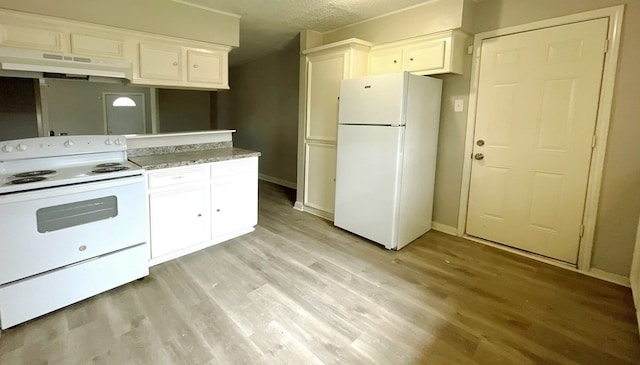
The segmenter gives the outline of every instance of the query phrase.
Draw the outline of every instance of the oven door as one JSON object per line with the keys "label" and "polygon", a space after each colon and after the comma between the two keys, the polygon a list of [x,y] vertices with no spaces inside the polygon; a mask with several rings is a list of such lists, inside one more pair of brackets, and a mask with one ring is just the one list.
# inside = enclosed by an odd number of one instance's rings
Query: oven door
{"label": "oven door", "polygon": [[124,178],[10,194],[0,197],[0,275],[0,285],[105,254],[138,244],[148,242],[148,220],[145,185],[143,175]]}

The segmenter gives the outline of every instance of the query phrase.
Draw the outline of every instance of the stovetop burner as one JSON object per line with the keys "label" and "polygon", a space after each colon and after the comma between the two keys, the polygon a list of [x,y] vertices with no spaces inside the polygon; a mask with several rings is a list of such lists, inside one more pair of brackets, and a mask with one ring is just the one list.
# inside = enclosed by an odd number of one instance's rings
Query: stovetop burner
{"label": "stovetop burner", "polygon": [[94,186],[88,184],[119,179],[129,179],[137,181],[144,178],[144,170],[127,160],[127,151],[126,138],[122,136],[85,135],[61,136],[40,137],[6,141],[0,141],[0,207],[4,202],[3,197],[9,194],[22,194],[37,190],[39,194],[47,194],[47,189],[62,188],[77,191],[98,189]]}
{"label": "stovetop burner", "polygon": [[118,166],[122,164],[118,162],[108,162],[110,163],[105,163],[99,164],[94,167],[98,168],[109,167]]}
{"label": "stovetop burner", "polygon": [[19,178],[34,177],[48,175],[56,173],[56,171],[54,170],[38,170],[36,171],[32,171],[21,173],[19,173],[12,176]]}
{"label": "stovetop burner", "polygon": [[24,177],[12,180],[7,183],[11,185],[24,184],[28,183],[41,181],[46,179],[46,177],[42,176],[31,176],[29,177]]}
{"label": "stovetop burner", "polygon": [[129,167],[125,166],[119,166],[118,165],[114,166],[100,167],[92,170],[93,173],[104,173],[115,172],[129,169]]}

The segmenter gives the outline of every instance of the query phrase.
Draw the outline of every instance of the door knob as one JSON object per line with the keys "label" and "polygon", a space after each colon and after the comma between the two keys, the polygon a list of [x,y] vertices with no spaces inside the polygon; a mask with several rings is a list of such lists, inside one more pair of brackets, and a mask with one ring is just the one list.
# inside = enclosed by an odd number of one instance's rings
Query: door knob
{"label": "door knob", "polygon": [[477,153],[474,155],[474,159],[478,160],[482,160],[484,159],[484,155],[481,153]]}

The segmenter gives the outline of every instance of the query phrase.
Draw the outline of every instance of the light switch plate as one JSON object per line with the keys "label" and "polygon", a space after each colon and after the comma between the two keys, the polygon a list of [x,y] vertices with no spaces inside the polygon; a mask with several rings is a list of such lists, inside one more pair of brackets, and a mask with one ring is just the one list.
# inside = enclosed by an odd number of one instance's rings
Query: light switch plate
{"label": "light switch plate", "polygon": [[454,111],[457,112],[463,112],[464,110],[464,101],[461,99],[458,99],[454,100]]}

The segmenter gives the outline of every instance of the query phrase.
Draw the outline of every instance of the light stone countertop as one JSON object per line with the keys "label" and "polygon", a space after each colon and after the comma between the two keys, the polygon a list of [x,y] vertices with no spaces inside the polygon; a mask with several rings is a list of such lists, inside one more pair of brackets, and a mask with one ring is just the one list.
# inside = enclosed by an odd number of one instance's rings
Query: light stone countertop
{"label": "light stone countertop", "polygon": [[129,156],[128,160],[147,170],[193,165],[196,164],[216,162],[244,158],[260,156],[260,152],[253,151],[232,147],[225,148],[205,149],[182,152],[169,153],[140,156]]}

